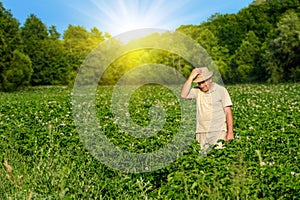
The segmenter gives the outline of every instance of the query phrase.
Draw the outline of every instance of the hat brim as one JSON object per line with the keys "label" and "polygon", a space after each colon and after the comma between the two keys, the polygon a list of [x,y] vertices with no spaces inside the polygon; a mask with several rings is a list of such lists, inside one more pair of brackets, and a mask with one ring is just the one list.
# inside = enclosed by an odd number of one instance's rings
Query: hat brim
{"label": "hat brim", "polygon": [[206,80],[207,80],[213,76],[213,72],[209,72],[209,73],[204,76],[203,76],[199,74],[199,75],[192,81],[196,83],[205,81]]}

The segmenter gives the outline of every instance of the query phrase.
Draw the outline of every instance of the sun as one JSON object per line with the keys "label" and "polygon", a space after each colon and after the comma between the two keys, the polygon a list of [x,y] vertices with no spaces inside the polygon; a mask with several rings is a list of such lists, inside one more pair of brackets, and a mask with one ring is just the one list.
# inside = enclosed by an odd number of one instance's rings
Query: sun
{"label": "sun", "polygon": [[178,14],[186,2],[187,1],[181,1],[173,0],[173,3],[171,5],[169,0],[122,0],[107,1],[101,0],[91,0],[95,8],[99,12],[91,14],[90,15],[93,21],[97,23],[97,27],[108,32],[113,35],[117,35],[126,32],[138,29],[148,28],[159,29],[172,30],[176,24],[180,23],[181,18],[172,18],[172,15]]}
{"label": "sun", "polygon": [[157,1],[155,2],[146,0],[144,1],[133,0],[127,1],[117,0],[113,1],[109,4],[103,4],[103,1],[92,0],[94,4],[99,10],[100,16],[94,19],[98,21],[99,25],[104,27],[112,32],[112,34],[117,34],[137,29],[148,28],[157,28],[161,26],[160,22],[163,16],[159,11],[159,7],[162,6],[162,1]]}

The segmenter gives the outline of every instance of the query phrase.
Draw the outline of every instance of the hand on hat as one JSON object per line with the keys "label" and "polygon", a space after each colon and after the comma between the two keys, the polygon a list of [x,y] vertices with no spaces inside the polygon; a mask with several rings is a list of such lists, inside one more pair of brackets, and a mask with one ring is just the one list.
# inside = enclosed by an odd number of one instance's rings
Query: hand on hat
{"label": "hand on hat", "polygon": [[201,69],[199,68],[194,68],[191,73],[189,77],[189,78],[192,82],[200,73],[201,75]]}

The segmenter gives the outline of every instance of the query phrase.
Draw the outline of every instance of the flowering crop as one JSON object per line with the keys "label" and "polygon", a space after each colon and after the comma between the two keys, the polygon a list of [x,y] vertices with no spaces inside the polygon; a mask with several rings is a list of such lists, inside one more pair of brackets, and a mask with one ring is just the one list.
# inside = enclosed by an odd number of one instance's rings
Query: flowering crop
{"label": "flowering crop", "polygon": [[[300,89],[300,83],[275,85],[257,84],[231,85],[227,87],[232,98],[235,134],[235,139],[225,143],[225,149],[212,149],[206,157],[199,156],[199,146],[195,141],[172,163],[160,169],[143,173],[123,173],[104,164],[94,157],[83,145],[76,128],[72,108],[72,92],[69,88],[61,87],[34,87],[24,91],[0,94],[0,149],[2,166],[0,170],[0,199],[89,199],[229,199],[300,199],[300,155],[299,151],[300,137],[299,125],[300,111],[299,99]],[[181,115],[180,100],[169,91],[157,85],[150,85],[139,88],[130,98],[129,102],[120,106],[127,109],[123,120],[111,112],[111,86],[99,87],[95,99],[95,105],[99,122],[99,129],[104,130],[109,141],[120,148],[135,153],[148,153],[162,148],[170,142],[178,130],[182,120]],[[165,121],[162,127],[149,128],[150,135],[146,132],[142,138],[133,134],[135,128],[129,126],[125,119],[130,119],[137,125],[147,127],[151,120],[165,117]],[[191,113],[191,117],[195,117],[195,113]]]}

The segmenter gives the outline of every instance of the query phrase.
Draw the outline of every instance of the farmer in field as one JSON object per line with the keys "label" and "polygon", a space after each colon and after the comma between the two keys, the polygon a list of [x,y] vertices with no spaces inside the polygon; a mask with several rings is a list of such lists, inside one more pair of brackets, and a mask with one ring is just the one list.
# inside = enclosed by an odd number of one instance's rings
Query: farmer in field
{"label": "farmer in field", "polygon": [[[217,140],[223,140],[227,141],[234,138],[233,129],[232,104],[230,96],[226,88],[212,81],[213,72],[210,72],[207,67],[193,69],[188,78],[184,84],[181,93],[181,97],[187,99],[196,99],[196,111],[197,109],[196,117],[197,121],[196,128],[196,139],[200,144],[201,149],[205,151],[212,145],[217,145],[216,148],[222,148],[222,143]],[[198,83],[196,87],[192,87],[192,82]]]}

